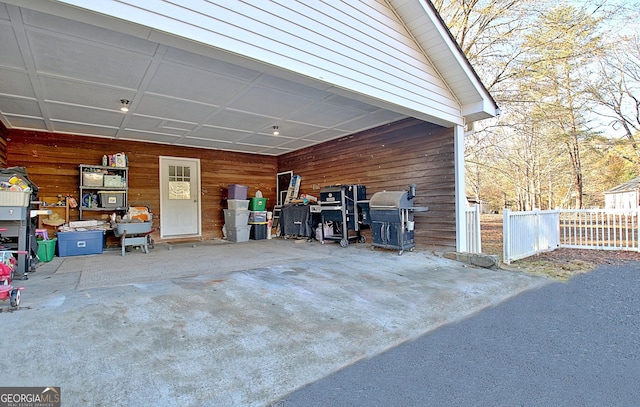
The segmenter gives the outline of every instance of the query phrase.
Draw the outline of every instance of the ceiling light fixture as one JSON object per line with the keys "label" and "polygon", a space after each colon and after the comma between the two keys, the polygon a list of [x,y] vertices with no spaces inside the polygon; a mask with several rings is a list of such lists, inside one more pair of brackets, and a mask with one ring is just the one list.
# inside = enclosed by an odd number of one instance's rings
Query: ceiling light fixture
{"label": "ceiling light fixture", "polygon": [[129,110],[129,100],[125,99],[121,99],[120,102],[121,102],[121,106],[120,110],[123,112],[128,112]]}
{"label": "ceiling light fixture", "polygon": [[275,136],[279,135],[279,133],[278,126],[273,126],[273,135]]}

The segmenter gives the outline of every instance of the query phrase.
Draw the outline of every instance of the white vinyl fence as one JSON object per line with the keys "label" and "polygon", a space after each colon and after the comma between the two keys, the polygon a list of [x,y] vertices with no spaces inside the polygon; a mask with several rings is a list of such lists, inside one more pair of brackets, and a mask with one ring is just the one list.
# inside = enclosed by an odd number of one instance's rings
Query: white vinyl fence
{"label": "white vinyl fence", "polygon": [[480,223],[481,207],[478,203],[470,207],[465,207],[466,225],[466,232],[467,252],[474,253],[482,253],[481,244],[481,234]]}
{"label": "white vinyl fence", "polygon": [[507,263],[545,251],[554,250],[559,247],[587,249],[639,251],[638,236],[639,231],[638,224],[640,210],[613,210],[593,209],[591,210],[561,210],[514,212],[504,209],[503,222],[503,261]]}

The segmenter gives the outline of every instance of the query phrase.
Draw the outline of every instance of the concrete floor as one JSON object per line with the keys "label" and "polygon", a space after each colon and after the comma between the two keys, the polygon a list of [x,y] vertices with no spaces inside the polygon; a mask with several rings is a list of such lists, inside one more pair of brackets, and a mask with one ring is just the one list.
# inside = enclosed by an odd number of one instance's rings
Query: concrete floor
{"label": "concrete floor", "polygon": [[521,292],[547,284],[549,280],[520,273],[475,268],[418,251],[398,256],[396,251],[370,250],[369,244],[354,244],[342,249],[339,244],[275,239],[233,244],[221,241],[179,245],[159,245],[148,254],[134,251],[123,257],[118,249],[98,255],[57,258],[40,265],[27,281],[14,281],[24,287],[20,308],[11,311],[8,302],[0,303],[0,320],[5,324],[6,372],[0,376],[0,386],[61,386],[62,405],[103,406],[159,405],[168,406],[263,406],[271,404],[304,385],[320,379],[344,367],[415,338],[442,325],[462,319]]}

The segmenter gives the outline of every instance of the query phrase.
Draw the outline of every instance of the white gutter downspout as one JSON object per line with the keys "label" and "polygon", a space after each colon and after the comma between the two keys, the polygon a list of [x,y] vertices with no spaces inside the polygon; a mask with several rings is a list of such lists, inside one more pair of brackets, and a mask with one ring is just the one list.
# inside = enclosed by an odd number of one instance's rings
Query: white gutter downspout
{"label": "white gutter downspout", "polygon": [[464,252],[468,251],[467,233],[467,227],[465,209],[467,202],[466,196],[465,177],[464,142],[465,131],[463,126],[458,125],[453,127],[454,133],[454,153],[455,175],[455,207],[456,229],[456,252]]}

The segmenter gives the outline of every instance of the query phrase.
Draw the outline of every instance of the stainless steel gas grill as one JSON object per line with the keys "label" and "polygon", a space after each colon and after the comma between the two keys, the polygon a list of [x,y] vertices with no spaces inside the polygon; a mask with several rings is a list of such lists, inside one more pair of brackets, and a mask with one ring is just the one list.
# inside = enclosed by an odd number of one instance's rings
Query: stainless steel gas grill
{"label": "stainless steel gas grill", "polygon": [[372,248],[377,247],[399,250],[399,256],[407,249],[412,251],[415,247],[414,236],[414,212],[423,211],[427,211],[429,207],[418,207],[414,206],[413,201],[415,194],[415,184],[411,184],[408,191],[384,191],[373,194],[369,202],[369,207],[371,220],[372,240]]}
{"label": "stainless steel gas grill", "polygon": [[[320,192],[321,221],[323,226],[328,222],[333,222],[335,235],[326,236],[322,226],[322,243],[327,240],[339,241],[342,247],[347,247],[350,241],[365,242],[365,237],[361,235],[361,225],[368,223],[366,212],[369,202],[365,200],[366,196],[366,187],[363,185],[336,185],[322,188]],[[349,231],[356,232],[350,235]]]}

